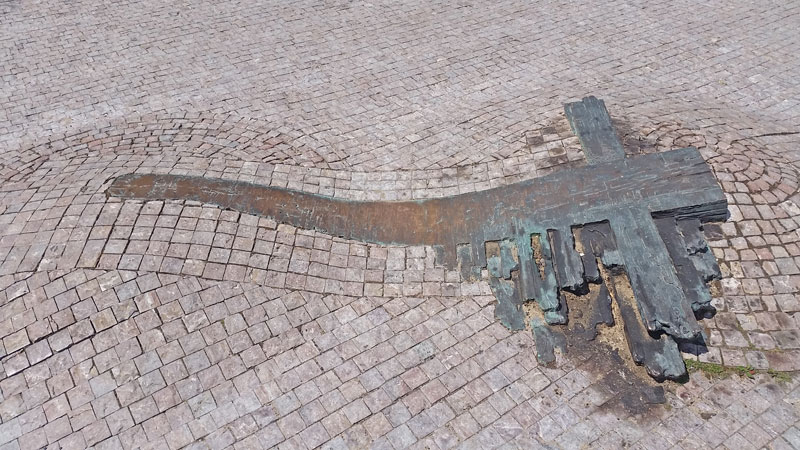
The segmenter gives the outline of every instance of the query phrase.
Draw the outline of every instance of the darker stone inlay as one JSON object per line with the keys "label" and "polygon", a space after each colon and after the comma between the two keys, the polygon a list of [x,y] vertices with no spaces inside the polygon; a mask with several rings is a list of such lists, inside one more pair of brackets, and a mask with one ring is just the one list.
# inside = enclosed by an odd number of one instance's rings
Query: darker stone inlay
{"label": "darker stone inlay", "polygon": [[[194,200],[271,218],[289,224],[351,239],[384,244],[433,245],[445,265],[460,269],[464,278],[477,278],[483,268],[488,269],[491,286],[498,300],[496,315],[510,329],[524,329],[527,322],[523,304],[534,299],[540,307],[541,318],[534,318],[537,341],[561,334],[541,327],[568,323],[568,295],[592,297],[593,312],[583,335],[594,340],[597,324],[614,324],[610,299],[617,301],[631,354],[656,379],[677,378],[686,374],[675,340],[696,341],[703,339],[696,318],[714,313],[705,283],[719,276],[719,270],[701,235],[702,222],[725,220],[728,216],[726,199],[709,168],[696,149],[687,148],[656,154],[626,157],[603,102],[593,97],[564,106],[568,117],[586,152],[587,165],[504,187],[445,198],[399,202],[352,201],[242,182],[176,175],[130,174],[115,179],[106,194],[122,198]],[[542,360],[551,360],[558,345],[536,342]]]}

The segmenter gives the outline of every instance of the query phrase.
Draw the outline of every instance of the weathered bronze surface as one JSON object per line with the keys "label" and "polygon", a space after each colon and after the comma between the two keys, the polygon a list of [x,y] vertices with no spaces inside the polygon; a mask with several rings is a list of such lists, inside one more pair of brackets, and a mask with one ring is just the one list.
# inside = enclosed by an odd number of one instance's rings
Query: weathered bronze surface
{"label": "weathered bronze surface", "polygon": [[[445,198],[400,202],[350,201],[296,191],[234,181],[174,175],[136,174],[121,176],[112,183],[106,195],[124,198],[194,200],[271,218],[279,222],[351,239],[383,244],[430,245],[439,247],[443,265],[458,267],[465,278],[478,277],[484,267],[489,271],[491,288],[499,300],[495,315],[510,329],[524,329],[527,321],[521,305],[528,300],[536,300],[546,324],[566,324],[568,307],[564,293],[597,296],[596,323],[612,323],[609,295],[618,301],[633,359],[657,379],[680,377],[686,372],[674,339],[692,341],[702,338],[696,317],[713,312],[705,283],[720,274],[701,234],[701,222],[725,220],[728,216],[726,199],[705,161],[694,147],[657,154],[626,157],[602,101],[591,97],[565,106],[570,123],[583,145],[588,165],[508,186]],[[544,322],[537,320],[533,328],[542,345],[541,358],[552,358],[553,343],[545,344]],[[633,298],[628,298],[615,283],[622,281],[629,283]],[[588,289],[599,283],[603,289]]]}

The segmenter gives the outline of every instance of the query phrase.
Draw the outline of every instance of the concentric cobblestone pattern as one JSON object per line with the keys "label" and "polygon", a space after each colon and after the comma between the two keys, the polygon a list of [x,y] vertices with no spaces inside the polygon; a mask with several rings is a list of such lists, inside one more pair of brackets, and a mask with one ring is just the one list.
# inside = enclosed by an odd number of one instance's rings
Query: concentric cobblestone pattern
{"label": "concentric cobblestone pattern", "polygon": [[579,162],[582,158],[580,144],[563,118],[553,118],[517,137],[525,143],[524,150],[498,158],[487,157],[488,162],[440,169],[381,172],[349,171],[332,169],[319,158],[314,158],[313,150],[288,145],[292,138],[271,129],[268,123],[225,116],[179,114],[174,116],[132,117],[125,121],[106,124],[99,128],[56,137],[50,136],[23,150],[11,150],[0,155],[0,172],[8,181],[25,181],[47,161],[57,164],[67,164],[79,158],[95,160],[104,156],[117,157],[116,165],[128,154],[135,162],[129,164],[135,170],[139,164],[152,170],[180,174],[216,177],[261,183],[354,200],[373,199],[397,200],[439,197],[480,190],[535,177],[563,164]]}
{"label": "concentric cobblestone pattern", "polygon": [[71,129],[90,129],[99,120],[156,112],[205,111],[261,118],[292,135],[294,148],[306,145],[333,168],[376,170],[450,168],[521,150],[525,143],[519,139],[544,112],[557,112],[565,101],[593,93],[610,100],[627,94],[638,105],[654,102],[661,106],[687,102],[692,108],[744,111],[758,118],[755,133],[785,131],[797,125],[800,90],[793,75],[800,69],[793,37],[799,9],[792,3],[755,3],[743,5],[720,1],[703,4],[687,1],[665,3],[612,1],[599,5],[564,2],[503,2],[490,5],[472,2],[375,2],[355,1],[271,3],[235,2],[110,2],[4,2],[0,31],[3,84],[0,88],[4,119],[3,141],[12,144]]}
{"label": "concentric cobblestone pattern", "polygon": [[498,186],[583,164],[580,146],[560,112],[564,102],[592,94],[604,97],[630,152],[655,152],[693,144],[702,150],[730,199],[732,221],[706,231],[725,276],[718,288],[717,317],[706,321],[709,349],[685,348],[687,358],[782,370],[800,370],[799,138],[797,8],[793,3],[608,2],[602,5],[546,2],[454,3],[295,2],[281,5],[245,2],[9,2],[0,4],[0,310],[0,448],[202,448],[407,447],[558,447],[725,448],[800,448],[798,381],[779,382],[767,375],[710,380],[696,372],[686,386],[667,386],[668,405],[632,414],[602,382],[605,361],[560,358],[554,368],[536,365],[531,333],[510,333],[493,319],[494,300],[486,283],[467,283],[434,264],[430,249],[365,245],[197,204],[120,202],[103,194],[109,178],[134,171],[202,175],[252,181],[345,198],[388,200],[445,196]]}

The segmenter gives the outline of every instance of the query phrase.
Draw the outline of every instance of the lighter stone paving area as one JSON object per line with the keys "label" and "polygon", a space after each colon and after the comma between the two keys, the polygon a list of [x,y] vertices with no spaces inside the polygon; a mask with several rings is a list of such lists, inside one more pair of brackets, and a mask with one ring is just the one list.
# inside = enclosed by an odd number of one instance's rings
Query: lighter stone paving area
{"label": "lighter stone paving area", "polygon": [[[800,448],[800,334],[800,84],[799,7],[792,3],[607,2],[602,5],[546,2],[167,2],[7,2],[0,4],[0,436],[0,449],[35,448],[537,448]],[[172,201],[137,202],[105,197],[111,179],[131,172],[187,174],[243,180],[351,199],[422,199],[487,189],[584,164],[582,150],[561,112],[562,104],[589,94],[604,98],[630,153],[650,153],[694,144],[708,161],[729,198],[732,220],[705,230],[725,277],[715,288],[718,315],[702,322],[708,337],[707,348],[685,347],[685,358],[754,368],[755,376],[713,377],[695,371],[687,384],[664,383],[668,403],[630,411],[604,380],[617,369],[606,360],[568,354],[551,367],[538,365],[530,332],[511,333],[493,318],[495,301],[486,282],[470,283],[435,263],[432,248],[383,246],[350,241],[207,205]]]}

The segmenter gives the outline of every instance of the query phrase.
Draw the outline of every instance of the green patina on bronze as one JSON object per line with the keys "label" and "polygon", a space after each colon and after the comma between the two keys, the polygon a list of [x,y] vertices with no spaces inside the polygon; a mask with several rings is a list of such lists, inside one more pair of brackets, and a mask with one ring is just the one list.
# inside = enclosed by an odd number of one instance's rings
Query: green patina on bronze
{"label": "green patina on bronze", "polygon": [[[626,157],[602,101],[592,97],[565,106],[568,118],[585,151],[588,165],[507,186],[445,198],[398,202],[353,201],[237,181],[176,175],[134,174],[118,177],[109,188],[106,195],[124,198],[194,200],[257,215],[302,228],[317,230],[336,236],[373,243],[435,246],[443,264],[460,269],[465,278],[475,278],[487,267],[492,288],[498,299],[497,318],[511,329],[524,329],[523,302],[536,300],[548,324],[567,323],[567,305],[563,292],[586,295],[588,283],[602,283],[598,266],[624,270],[634,293],[640,324],[625,324],[632,355],[656,378],[674,378],[686,372],[673,339],[693,341],[702,338],[696,317],[713,311],[705,283],[719,274],[700,232],[701,222],[726,220],[727,200],[702,156],[692,147],[656,154]],[[583,239],[581,248],[598,250],[576,252],[576,231],[588,226],[586,237],[602,228],[605,240]]]}

